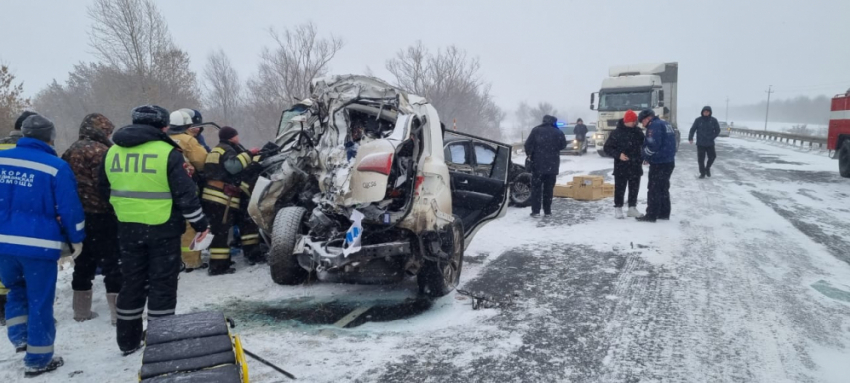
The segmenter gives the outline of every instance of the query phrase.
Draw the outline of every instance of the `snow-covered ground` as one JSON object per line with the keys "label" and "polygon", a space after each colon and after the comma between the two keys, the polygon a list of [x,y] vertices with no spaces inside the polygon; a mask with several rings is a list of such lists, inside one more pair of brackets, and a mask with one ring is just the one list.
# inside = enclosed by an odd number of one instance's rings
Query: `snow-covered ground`
{"label": "snow-covered ground", "polygon": [[[265,266],[241,267],[235,275],[212,278],[200,273],[181,274],[177,312],[217,309],[235,317],[246,348],[277,364],[307,382],[484,382],[623,381],[740,382],[847,382],[850,337],[850,181],[837,176],[837,164],[820,154],[734,137],[720,140],[712,179],[696,180],[696,150],[684,142],[672,181],[673,220],[651,224],[613,219],[611,199],[593,202],[557,200],[552,218],[534,220],[527,209],[510,209],[507,216],[481,229],[466,253],[460,289],[486,293],[509,305],[473,311],[468,297],[455,292],[432,302],[417,301],[415,280],[392,286],[360,286],[320,283],[290,288],[273,284]],[[71,320],[71,270],[63,270],[57,291],[57,354],[65,357],[65,367],[30,382],[134,382],[141,363],[141,352],[123,359],[117,350],[101,284],[97,284],[94,308],[102,317],[81,324]],[[368,305],[403,307],[398,320],[379,322],[380,318],[353,328],[341,328],[328,324],[306,324],[325,313]],[[563,157],[559,183],[579,174],[600,174],[611,180],[612,161],[590,153],[581,157]],[[21,359],[8,344],[0,347],[0,382],[24,381]],[[274,371],[249,359],[252,383],[285,381]],[[639,207],[644,210],[646,176]]]}

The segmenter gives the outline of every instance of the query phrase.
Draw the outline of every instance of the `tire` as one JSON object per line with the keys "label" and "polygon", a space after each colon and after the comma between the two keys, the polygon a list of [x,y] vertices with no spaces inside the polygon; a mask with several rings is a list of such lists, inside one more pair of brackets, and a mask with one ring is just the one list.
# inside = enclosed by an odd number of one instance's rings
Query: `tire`
{"label": "tire", "polygon": [[444,261],[446,260],[434,262],[423,259],[423,264],[417,276],[417,281],[420,293],[429,297],[436,298],[444,296],[448,294],[457,287],[462,270],[464,251],[464,231],[462,222],[457,215],[454,220],[448,227],[448,229],[443,237],[442,250],[450,255],[448,262]]}
{"label": "tire", "polygon": [[515,178],[512,184],[510,194],[510,199],[514,206],[519,207],[526,207],[530,205],[531,201],[531,189],[532,177],[531,173],[522,173]]}
{"label": "tire", "polygon": [[268,259],[271,276],[274,282],[281,285],[296,285],[304,282],[310,273],[300,266],[293,252],[295,246],[299,238],[303,234],[302,229],[307,210],[302,207],[287,207],[278,211],[273,225],[271,246]]}
{"label": "tire", "polygon": [[597,150],[597,154],[598,153],[600,157],[606,158],[610,157],[602,150]]}
{"label": "tire", "polygon": [[839,173],[842,177],[846,178],[850,178],[850,139],[845,139],[842,146],[837,155],[839,164]]}

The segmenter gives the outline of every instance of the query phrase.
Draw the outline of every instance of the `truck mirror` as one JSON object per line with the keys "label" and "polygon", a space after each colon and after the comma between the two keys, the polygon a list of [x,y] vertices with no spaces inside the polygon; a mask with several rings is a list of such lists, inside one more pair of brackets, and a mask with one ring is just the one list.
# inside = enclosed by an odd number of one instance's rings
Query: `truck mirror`
{"label": "truck mirror", "polygon": [[590,110],[595,110],[595,93],[591,93],[590,108]]}
{"label": "truck mirror", "polygon": [[665,105],[664,98],[664,92],[663,90],[659,90],[658,93],[658,105],[659,107],[663,107]]}

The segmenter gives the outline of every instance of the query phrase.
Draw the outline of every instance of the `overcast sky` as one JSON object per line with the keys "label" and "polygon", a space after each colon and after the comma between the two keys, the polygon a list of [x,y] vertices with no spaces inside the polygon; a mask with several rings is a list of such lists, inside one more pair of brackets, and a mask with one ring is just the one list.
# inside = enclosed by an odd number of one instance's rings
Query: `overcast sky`
{"label": "overcast sky", "polygon": [[[588,117],[594,113],[587,109],[590,93],[597,90],[610,65],[678,60],[680,68],[679,100],[685,115],[704,103],[713,105],[716,112],[722,112],[727,95],[733,105],[763,101],[768,85],[773,85],[778,98],[822,94],[833,95],[850,88],[850,0],[789,0],[563,1],[454,1],[262,1],[182,0],[157,1],[177,44],[191,55],[193,68],[200,73],[209,52],[223,47],[242,77],[253,75],[261,47],[271,44],[268,27],[282,29],[312,20],[322,34],[342,37],[347,45],[330,64],[332,73],[361,73],[369,66],[377,76],[390,79],[383,64],[400,49],[421,40],[427,47],[436,48],[454,44],[480,58],[484,78],[491,82],[498,104],[511,111],[519,101],[548,101],[559,107],[580,111],[581,115],[559,116],[563,118]],[[85,11],[90,1],[3,0],[0,24],[0,61],[10,65],[32,95],[54,79],[63,82],[75,63],[95,60],[88,45],[90,22]]]}

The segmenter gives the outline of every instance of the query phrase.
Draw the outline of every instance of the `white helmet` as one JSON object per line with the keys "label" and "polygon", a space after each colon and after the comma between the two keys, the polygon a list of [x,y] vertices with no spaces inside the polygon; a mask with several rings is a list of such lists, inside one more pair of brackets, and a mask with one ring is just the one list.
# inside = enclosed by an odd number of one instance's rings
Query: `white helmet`
{"label": "white helmet", "polygon": [[183,110],[179,110],[171,113],[170,116],[170,123],[169,125],[173,127],[182,126],[192,125],[192,117]]}

